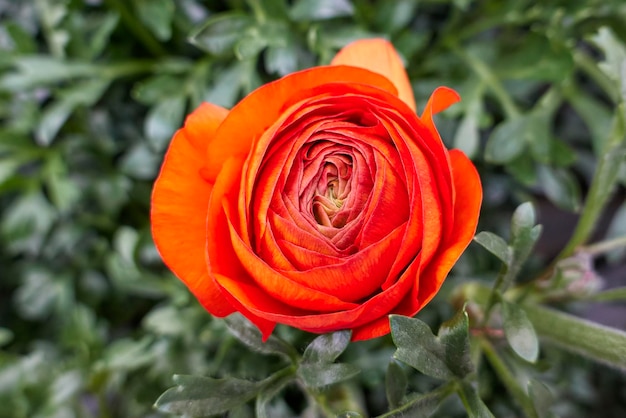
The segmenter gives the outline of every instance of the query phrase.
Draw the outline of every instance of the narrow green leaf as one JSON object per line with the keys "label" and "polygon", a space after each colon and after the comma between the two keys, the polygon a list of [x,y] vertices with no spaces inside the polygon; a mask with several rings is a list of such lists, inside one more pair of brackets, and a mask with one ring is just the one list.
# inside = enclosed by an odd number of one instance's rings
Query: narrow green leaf
{"label": "narrow green leaf", "polygon": [[523,310],[517,304],[507,302],[504,299],[500,301],[502,309],[503,317],[503,325],[506,339],[515,353],[525,360],[534,363],[537,359],[539,352],[539,342],[533,326]]}
{"label": "narrow green leaf", "polygon": [[493,414],[491,412],[480,398],[476,389],[467,382],[461,380],[458,392],[470,418],[493,418]]}
{"label": "narrow green leaf", "polygon": [[229,330],[236,338],[254,351],[264,354],[273,354],[281,356],[287,359],[292,359],[297,357],[297,352],[294,348],[282,340],[272,335],[264,342],[262,339],[262,335],[258,328],[239,313],[235,313],[225,318],[224,320]]}
{"label": "narrow green leaf", "polygon": [[547,197],[552,202],[558,207],[572,212],[576,212],[580,209],[581,203],[581,196],[580,187],[577,181],[571,172],[561,169],[556,169],[546,166],[539,166],[539,182]]}
{"label": "narrow green leaf", "polygon": [[526,149],[526,138],[528,119],[522,115],[508,120],[498,125],[491,134],[486,144],[485,153],[485,159],[490,162],[498,164],[504,164],[513,160],[521,154]]}
{"label": "narrow green leaf", "polygon": [[177,386],[169,389],[160,396],[154,405],[159,411],[193,417],[201,417],[225,413],[231,409],[254,398],[258,393],[261,387],[261,383],[234,378],[216,379],[197,376],[175,375],[174,380]]}
{"label": "narrow green leaf", "polygon": [[551,144],[553,141],[551,130],[552,114],[541,109],[532,112],[529,116],[527,128],[527,137],[534,160],[546,164],[550,163],[551,152],[550,154]]}
{"label": "narrow green leaf", "polygon": [[386,374],[386,396],[389,404],[389,408],[392,409],[399,408],[403,403],[405,397],[408,384],[408,380],[406,374],[401,366],[395,361],[391,360],[388,366]]}
{"label": "narrow green leaf", "polygon": [[480,111],[476,112],[477,111],[471,112],[468,110],[459,124],[453,140],[454,148],[457,148],[461,150],[471,159],[476,153],[480,144],[479,121]]}
{"label": "narrow green leaf", "polygon": [[176,130],[182,126],[185,109],[186,99],[184,96],[174,96],[161,101],[150,109],[144,123],[144,131],[148,140],[153,147],[155,151],[160,152],[166,148]]}
{"label": "narrow green leaf", "polygon": [[448,396],[449,392],[447,389],[443,390],[439,389],[425,394],[412,394],[401,407],[395,408],[377,418],[404,418],[408,417],[415,418],[430,418],[444,399]]}
{"label": "narrow green leaf", "polygon": [[5,328],[0,328],[0,347],[1,347],[9,343],[13,340],[14,336],[13,332],[9,329]]}
{"label": "narrow green leaf", "polygon": [[87,81],[78,83],[71,87],[61,93],[59,98],[46,108],[42,114],[42,118],[35,130],[35,137],[39,145],[48,146],[71,115],[78,106],[91,106],[100,98],[107,88],[109,84],[109,80],[103,79],[92,79]]}
{"label": "narrow green leaf", "polygon": [[530,379],[528,386],[528,392],[539,418],[551,418],[555,416],[549,411],[554,402],[554,396],[545,384],[535,379]]}
{"label": "narrow green leaf", "polygon": [[298,375],[306,386],[312,389],[318,389],[350,379],[360,373],[360,369],[355,365],[343,363],[332,364],[322,363],[301,363],[297,372]]}
{"label": "narrow green leaf", "polygon": [[253,24],[254,20],[248,15],[236,13],[224,13],[216,16],[210,19],[201,27],[190,35],[190,42],[197,47],[211,54],[220,56],[234,53],[234,46],[245,32],[245,30]]}
{"label": "narrow green leaf", "polygon": [[534,208],[531,202],[525,202],[517,207],[513,214],[511,224],[511,229],[513,236],[519,235],[521,233],[532,228],[535,224],[536,217]]}
{"label": "narrow green leaf", "polygon": [[469,319],[464,307],[456,313],[454,317],[442,324],[438,333],[438,337],[445,349],[446,363],[449,369],[458,377],[463,378],[474,371],[474,366],[471,359],[469,336]]}
{"label": "narrow green leaf", "polygon": [[166,41],[171,38],[172,28],[171,28],[175,10],[175,3],[171,0],[132,0],[138,16],[142,23],[148,27],[155,37],[162,41]]}
{"label": "narrow green leaf", "polygon": [[504,264],[509,265],[511,258],[511,250],[504,239],[497,235],[493,233],[486,231],[482,231],[474,237],[474,241],[475,241],[486,249],[501,260]]}
{"label": "narrow green leaf", "polygon": [[540,337],[568,351],[576,353],[595,361],[608,365],[626,372],[626,332],[604,326],[567,314],[548,308],[530,304],[522,306]]}
{"label": "narrow green leaf", "polygon": [[293,21],[308,21],[325,20],[339,17],[352,16],[354,13],[354,9],[352,3],[348,0],[297,0],[293,5],[289,14]]}
{"label": "narrow green leaf", "polygon": [[333,363],[349,345],[351,337],[351,331],[347,330],[332,333],[320,335],[313,340],[307,347],[304,352],[302,359],[303,363]]}
{"label": "narrow green leaf", "polygon": [[454,377],[454,373],[449,369],[446,363],[446,355],[444,347],[436,338],[428,325],[419,319],[406,317],[397,315],[390,315],[390,322],[392,338],[397,349],[392,357],[405,363],[424,374],[441,379],[446,380]]}

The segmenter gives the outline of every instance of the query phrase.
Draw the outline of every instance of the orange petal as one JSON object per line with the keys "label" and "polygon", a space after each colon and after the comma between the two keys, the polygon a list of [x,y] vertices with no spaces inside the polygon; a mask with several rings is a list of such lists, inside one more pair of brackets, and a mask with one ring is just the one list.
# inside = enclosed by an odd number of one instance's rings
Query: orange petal
{"label": "orange petal", "polygon": [[340,50],[331,62],[331,65],[347,65],[364,68],[384,76],[391,80],[398,90],[399,97],[414,111],[416,111],[416,106],[412,88],[410,83],[401,58],[391,43],[382,38],[357,40]]}
{"label": "orange petal", "polygon": [[433,121],[432,116],[446,109],[450,106],[460,101],[461,99],[458,93],[452,89],[444,86],[440,86],[434,90],[430,97],[420,118],[427,126],[432,133],[438,138],[438,132]]}
{"label": "orange petal", "polygon": [[454,203],[454,215],[453,232],[449,240],[441,245],[442,251],[434,257],[421,275],[419,287],[419,301],[420,307],[424,305],[434,297],[449,272],[460,256],[471,241],[476,231],[482,199],[482,188],[478,172],[470,160],[460,150],[451,150],[449,153],[454,185],[455,198]]}
{"label": "orange petal", "polygon": [[223,295],[209,275],[205,260],[207,207],[212,189],[212,185],[203,180],[199,173],[204,166],[204,157],[206,150],[206,144],[226,115],[227,110],[217,106],[205,103],[188,117],[184,128],[176,133],[171,143],[153,190],[151,211],[152,231],[156,246],[167,266],[186,284],[208,311],[217,316],[224,316],[234,311]]}
{"label": "orange petal", "polygon": [[280,79],[262,86],[248,95],[233,108],[210,142],[207,149],[207,178],[214,180],[219,172],[224,161],[229,157],[235,155],[246,155],[250,152],[253,142],[278,120],[287,108],[306,97],[307,91],[321,85],[332,83],[353,83],[369,85],[393,94],[397,93],[396,89],[390,81],[380,75],[364,69],[344,66],[326,67],[316,67],[291,74]]}

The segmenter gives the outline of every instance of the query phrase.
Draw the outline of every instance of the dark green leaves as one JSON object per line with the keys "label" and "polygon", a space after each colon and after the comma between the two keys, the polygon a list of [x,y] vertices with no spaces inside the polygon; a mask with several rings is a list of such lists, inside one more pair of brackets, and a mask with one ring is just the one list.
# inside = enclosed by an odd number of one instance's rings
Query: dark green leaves
{"label": "dark green leaves", "polygon": [[318,20],[323,20],[347,16],[351,16],[354,12],[353,6],[349,0],[296,0],[290,12],[290,17],[295,21]]}
{"label": "dark green leaves", "polygon": [[514,352],[527,361],[532,362],[536,362],[539,351],[539,342],[533,326],[523,309],[516,304],[502,300],[501,304],[503,319],[503,326],[505,335],[508,342]]}
{"label": "dark green leaves", "polygon": [[195,417],[202,417],[221,414],[254,398],[262,387],[261,383],[234,378],[218,379],[196,376],[175,375],[174,380],[177,386],[169,389],[161,395],[155,404],[156,408],[164,412]]}
{"label": "dark green leaves", "polygon": [[312,389],[319,389],[351,378],[355,376],[360,372],[359,368],[353,365],[341,363],[335,364],[333,363],[347,347],[350,341],[351,335],[351,331],[341,331],[330,334],[324,334],[314,339],[305,350],[301,361],[298,367],[297,374],[306,386]]}
{"label": "dark green leaves", "polygon": [[234,52],[234,45],[238,42],[242,34],[254,21],[247,15],[233,13],[231,14],[224,14],[209,20],[196,31],[190,35],[190,42],[201,49],[215,55],[223,55]]}
{"label": "dark green leaves", "polygon": [[297,354],[294,348],[282,340],[272,335],[264,343],[261,333],[258,328],[240,314],[233,314],[224,319],[231,333],[239,340],[251,349],[263,354],[273,354],[281,356],[287,359],[293,359]]}
{"label": "dark green leaves", "polygon": [[438,336],[434,336],[428,325],[418,319],[394,315],[390,315],[390,320],[392,336],[397,349],[393,357],[407,364],[426,375],[446,380],[453,378],[463,378],[473,371],[473,366],[471,362],[469,348],[468,319],[467,314],[463,309],[449,321],[441,325]]}
{"label": "dark green leaves", "polygon": [[342,331],[323,335],[316,338],[309,344],[305,350],[302,358],[303,362],[310,363],[333,363],[347,347],[350,341],[351,335],[350,331]]}

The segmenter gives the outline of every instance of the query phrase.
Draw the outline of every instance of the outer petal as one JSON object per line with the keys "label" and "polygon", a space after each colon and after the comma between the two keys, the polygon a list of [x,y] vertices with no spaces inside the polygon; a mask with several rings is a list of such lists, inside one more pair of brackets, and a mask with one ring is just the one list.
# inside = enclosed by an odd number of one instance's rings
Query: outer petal
{"label": "outer petal", "polygon": [[432,116],[446,109],[453,104],[454,104],[461,100],[459,94],[454,90],[444,86],[442,86],[435,89],[431,95],[420,118],[427,126],[432,133],[438,138],[438,132],[433,121]]}
{"label": "outer petal", "polygon": [[398,90],[398,96],[414,111],[416,111],[416,105],[412,88],[406,72],[401,58],[391,43],[383,39],[378,38],[359,40],[354,42],[341,49],[331,62],[331,65],[347,65],[364,68],[384,76],[391,80]]}
{"label": "outer petal", "polygon": [[233,312],[233,308],[222,295],[218,287],[209,276],[205,260],[207,207],[212,186],[201,177],[200,172],[203,168],[206,144],[227,114],[227,110],[211,104],[205,103],[188,117],[184,128],[176,133],[171,143],[153,190],[151,211],[152,231],[156,246],[168,267],[186,284],[208,311],[217,316],[224,316]]}
{"label": "outer petal", "polygon": [[468,158],[460,150],[451,150],[449,153],[454,185],[455,196],[454,205],[454,224],[450,238],[440,246],[441,250],[432,260],[420,276],[419,295],[418,299],[420,307],[429,302],[435,295],[454,264],[471,241],[476,231],[482,199],[482,188],[479,176],[474,166]]}

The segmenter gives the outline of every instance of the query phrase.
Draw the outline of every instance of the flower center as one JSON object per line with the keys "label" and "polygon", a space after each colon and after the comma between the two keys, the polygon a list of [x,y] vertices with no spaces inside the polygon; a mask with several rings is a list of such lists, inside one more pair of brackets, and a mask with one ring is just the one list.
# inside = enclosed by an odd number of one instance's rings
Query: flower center
{"label": "flower center", "polygon": [[352,160],[351,156],[341,153],[332,153],[326,157],[318,179],[311,205],[311,209],[317,223],[320,225],[338,228],[342,228],[348,221],[348,216],[341,216],[341,210],[351,190],[352,168]]}

